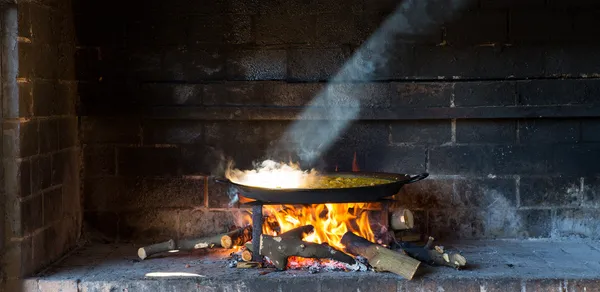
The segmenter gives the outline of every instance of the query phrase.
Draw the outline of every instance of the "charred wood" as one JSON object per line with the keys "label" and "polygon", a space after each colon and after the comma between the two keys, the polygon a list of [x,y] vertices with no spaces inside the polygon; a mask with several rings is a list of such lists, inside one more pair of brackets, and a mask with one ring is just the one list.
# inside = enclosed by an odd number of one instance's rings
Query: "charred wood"
{"label": "charred wood", "polygon": [[420,264],[419,261],[403,254],[386,248],[380,245],[373,243],[362,237],[358,236],[351,232],[347,232],[341,239],[341,243],[345,245],[347,252],[354,255],[364,257],[373,268],[378,271],[386,271],[394,273],[404,277],[410,280],[413,278]]}
{"label": "charred wood", "polygon": [[[315,229],[311,225],[307,225],[293,229],[278,236],[261,235],[259,249],[259,254],[263,256],[268,256],[278,270],[285,270],[288,261],[288,257],[293,256],[298,256],[308,258],[326,258],[349,264],[354,264],[355,260],[350,256],[324,243],[320,244],[302,241],[302,237],[310,233]],[[253,245],[251,248],[256,249]]]}
{"label": "charred wood", "polygon": [[445,251],[443,247],[433,245],[434,237],[430,237],[424,246],[420,246],[407,242],[400,242],[399,246],[400,246],[399,250],[403,251],[410,256],[427,264],[438,266],[447,266],[459,269],[464,267],[467,263],[466,258],[458,253],[453,253]]}

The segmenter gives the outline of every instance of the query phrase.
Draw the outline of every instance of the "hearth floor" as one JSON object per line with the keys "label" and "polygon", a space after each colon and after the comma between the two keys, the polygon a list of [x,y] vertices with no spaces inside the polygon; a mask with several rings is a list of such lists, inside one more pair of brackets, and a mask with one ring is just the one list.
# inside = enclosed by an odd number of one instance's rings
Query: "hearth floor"
{"label": "hearth floor", "polygon": [[[313,275],[306,271],[265,272],[269,269],[240,269],[228,267],[226,258],[230,251],[214,250],[210,252],[180,253],[140,261],[137,257],[137,247],[132,245],[110,245],[88,244],[73,252],[63,260],[36,276],[28,279],[24,282],[28,291],[221,291],[324,291],[505,291],[600,291],[600,243],[588,241],[504,240],[488,240],[484,241],[463,241],[459,244],[447,245],[446,248],[457,248],[469,261],[470,269],[460,271],[443,267],[434,268],[422,266],[418,275],[410,282],[392,274],[368,272],[322,272]],[[187,273],[181,276],[149,277],[148,273]]]}

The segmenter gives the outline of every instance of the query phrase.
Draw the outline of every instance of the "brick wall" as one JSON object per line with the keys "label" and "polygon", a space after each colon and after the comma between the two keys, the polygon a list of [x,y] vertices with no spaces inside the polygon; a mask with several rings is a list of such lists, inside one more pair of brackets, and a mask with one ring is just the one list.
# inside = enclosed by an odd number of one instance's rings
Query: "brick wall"
{"label": "brick wall", "polygon": [[[75,109],[77,90],[75,79],[73,53],[75,48],[71,2],[66,1],[38,2],[21,1],[17,4],[6,4],[2,6],[2,114],[3,164],[4,170],[2,187],[5,200],[5,247],[3,259],[3,272],[10,285],[17,283],[13,280],[36,271],[57,259],[75,245],[80,233],[82,216],[79,186],[79,150],[77,120]],[[9,286],[6,291],[17,291],[15,287]]]}
{"label": "brick wall", "polygon": [[[360,47],[395,9],[394,1],[337,0],[333,1],[210,1],[200,4],[193,1],[148,1],[143,5],[119,4],[119,9],[105,1],[77,5],[77,76],[85,81],[79,85],[82,143],[84,158],[83,193],[86,230],[107,240],[150,241],[161,238],[213,233],[231,224],[226,190],[204,177],[220,168],[221,158],[231,156],[241,167],[248,167],[251,161],[270,156],[266,153],[306,103],[327,86],[327,81],[350,59],[363,80],[336,80],[350,92],[362,92],[367,97],[360,117],[322,157],[319,167],[349,170],[354,151],[363,170],[433,174],[428,180],[407,187],[398,199],[418,213],[419,229],[434,236],[459,238],[580,236],[598,237],[599,185],[598,131],[600,123],[597,95],[600,91],[597,31],[600,7],[593,1],[476,1],[451,20],[428,31],[389,39],[387,60],[378,68],[377,53]],[[416,13],[406,21],[425,19]],[[434,16],[439,8],[424,9]]]}

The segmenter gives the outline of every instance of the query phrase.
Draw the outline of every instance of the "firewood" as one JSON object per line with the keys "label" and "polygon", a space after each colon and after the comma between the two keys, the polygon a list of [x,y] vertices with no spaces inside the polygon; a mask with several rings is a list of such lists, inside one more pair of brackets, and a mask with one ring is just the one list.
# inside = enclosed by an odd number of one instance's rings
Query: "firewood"
{"label": "firewood", "polygon": [[221,247],[221,238],[224,234],[210,237],[195,238],[179,240],[171,239],[167,241],[143,247],[138,249],[138,256],[143,260],[148,257],[156,254],[166,252],[179,250],[188,251],[197,249],[206,248]]}
{"label": "firewood", "polygon": [[262,267],[262,263],[258,262],[239,262],[236,264],[236,268],[258,268]]}
{"label": "firewood", "polygon": [[450,253],[444,250],[442,247],[433,245],[434,238],[430,236],[425,246],[420,246],[407,242],[400,242],[400,250],[404,251],[410,256],[427,264],[441,266],[447,266],[459,269],[466,266],[467,262],[466,258],[458,253]]}
{"label": "firewood", "polygon": [[390,225],[393,230],[403,230],[412,229],[414,226],[414,218],[413,214],[410,210],[402,208],[400,208],[393,211],[391,216]]}
{"label": "firewood", "polygon": [[241,246],[252,239],[252,226],[245,226],[247,227],[240,228],[232,231],[222,236],[220,241],[222,248],[231,248],[235,246]]}
{"label": "firewood", "polygon": [[249,250],[244,250],[243,252],[242,250],[241,256],[242,260],[248,262],[252,260],[252,252]]}
{"label": "firewood", "polygon": [[310,225],[299,227],[286,232],[278,236],[261,235],[259,249],[259,254],[263,256],[268,256],[278,270],[285,270],[289,256],[298,256],[308,258],[326,258],[349,264],[354,264],[355,260],[350,256],[341,251],[337,250],[325,243],[320,244],[302,241],[303,236],[314,231],[314,227]]}
{"label": "firewood", "polygon": [[382,246],[371,242],[364,238],[356,235],[351,232],[346,232],[340,242],[346,247],[346,251],[354,255],[364,257],[373,268],[378,271],[386,271],[394,273],[404,277],[410,280],[412,279],[421,262],[403,254],[393,251]]}

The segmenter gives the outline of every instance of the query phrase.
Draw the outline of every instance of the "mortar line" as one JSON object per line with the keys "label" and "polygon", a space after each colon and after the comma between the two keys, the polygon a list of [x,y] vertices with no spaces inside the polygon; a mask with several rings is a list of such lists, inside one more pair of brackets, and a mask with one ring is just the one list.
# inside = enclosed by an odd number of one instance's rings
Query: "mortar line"
{"label": "mortar line", "polygon": [[515,185],[516,191],[515,189],[516,199],[516,206],[517,208],[521,208],[520,188],[520,177],[521,176],[517,175],[515,177]]}
{"label": "mortar line", "polygon": [[454,145],[456,144],[456,119],[451,119],[451,144]]}

